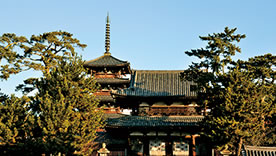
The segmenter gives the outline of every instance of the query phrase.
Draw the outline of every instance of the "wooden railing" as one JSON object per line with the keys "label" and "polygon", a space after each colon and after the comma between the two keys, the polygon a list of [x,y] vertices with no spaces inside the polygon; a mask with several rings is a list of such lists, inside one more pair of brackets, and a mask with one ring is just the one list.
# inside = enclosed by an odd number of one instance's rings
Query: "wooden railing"
{"label": "wooden railing", "polygon": [[120,114],[121,112],[120,107],[113,108],[105,107],[107,108],[103,108],[103,111],[105,114],[118,113]]}
{"label": "wooden railing", "polygon": [[147,114],[147,115],[154,116],[186,116],[201,115],[200,111],[197,106],[151,106],[148,111]]}
{"label": "wooden railing", "polygon": [[244,145],[242,151],[242,156],[275,156],[276,154],[276,147],[270,147],[254,146],[248,146]]}

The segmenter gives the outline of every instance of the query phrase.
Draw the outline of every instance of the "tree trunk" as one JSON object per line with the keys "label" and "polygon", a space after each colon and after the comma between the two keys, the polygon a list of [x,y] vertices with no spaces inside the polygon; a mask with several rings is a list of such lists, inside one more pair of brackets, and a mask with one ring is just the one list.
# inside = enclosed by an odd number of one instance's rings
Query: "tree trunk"
{"label": "tree trunk", "polygon": [[240,156],[241,152],[241,151],[243,140],[242,136],[239,140],[237,152],[237,156]]}

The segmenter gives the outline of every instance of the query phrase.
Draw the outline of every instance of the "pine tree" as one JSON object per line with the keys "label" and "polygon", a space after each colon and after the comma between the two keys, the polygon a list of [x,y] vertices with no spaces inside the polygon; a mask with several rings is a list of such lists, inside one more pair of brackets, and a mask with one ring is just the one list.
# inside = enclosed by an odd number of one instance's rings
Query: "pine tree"
{"label": "pine tree", "polygon": [[[17,36],[14,34],[3,34],[0,38],[0,70],[1,72],[0,79],[7,80],[11,74],[15,74],[26,70],[33,69],[42,73],[42,78],[29,78],[16,88],[26,94],[36,89],[39,92],[33,97],[28,97],[18,98],[14,96],[10,97],[1,93],[1,108],[2,114],[0,131],[1,131],[0,142],[4,144],[11,142],[18,145],[20,139],[27,138],[29,142],[24,142],[24,146],[20,149],[16,148],[17,152],[29,150],[29,155],[36,155],[42,152],[46,152],[54,154],[59,152],[71,154],[76,150],[83,154],[89,153],[91,151],[84,151],[85,147],[90,145],[95,137],[97,129],[103,125],[102,114],[101,110],[97,107],[98,103],[94,97],[93,93],[97,88],[95,81],[91,78],[86,78],[86,70],[82,67],[83,63],[77,55],[75,48],[85,48],[86,44],[81,44],[79,40],[73,37],[73,34],[62,31],[55,31],[32,36],[28,39],[22,36]],[[12,123],[17,116],[8,112],[21,112],[22,114],[15,125]],[[30,122],[32,123],[27,131],[21,127]]]}
{"label": "pine tree", "polygon": [[24,51],[24,55],[27,59],[24,63],[30,68],[40,71],[44,74],[50,72],[51,68],[54,68],[58,63],[58,61],[60,61],[64,59],[74,57],[76,54],[75,48],[85,48],[86,46],[85,44],[81,44],[79,40],[75,38],[73,38],[73,34],[63,31],[55,31],[53,32],[49,32],[38,35],[32,35],[30,39],[28,40],[28,44],[24,44],[20,46]]}
{"label": "pine tree", "polygon": [[221,90],[223,90],[224,86],[222,86],[222,83],[225,79],[225,71],[229,65],[233,63],[232,57],[238,52],[239,54],[242,50],[234,44],[240,42],[241,39],[245,38],[245,35],[235,34],[236,28],[232,29],[226,27],[223,33],[218,33],[210,34],[205,37],[200,35],[200,40],[208,42],[208,44],[205,48],[195,49],[185,52],[187,55],[196,57],[201,60],[199,63],[192,62],[188,69],[184,71],[180,76],[184,79],[196,81],[197,85],[194,89],[198,91],[198,99],[199,99],[198,103],[202,103],[201,107],[210,108],[215,107],[219,99],[216,99],[212,96],[218,95]]}
{"label": "pine tree", "polygon": [[228,144],[230,148],[238,150],[235,152],[239,155],[241,148],[242,144],[245,143],[251,145],[259,145],[264,144],[256,139],[260,137],[264,138],[266,137],[265,133],[271,128],[272,128],[270,124],[268,126],[267,121],[270,120],[275,112],[276,107],[274,101],[275,103],[275,96],[269,93],[275,93],[275,84],[271,83],[263,83],[262,81],[258,81],[254,72],[250,72],[246,70],[242,69],[238,65],[228,73],[228,84],[224,91],[220,92],[219,98],[222,99],[223,103],[220,103],[207,119],[207,124],[211,130],[210,137],[220,140],[221,144]]}
{"label": "pine tree", "polygon": [[15,50],[16,47],[20,47],[23,44],[27,42],[27,40],[25,37],[21,36],[16,36],[15,34],[7,33],[0,36],[0,69],[1,73],[0,76],[0,80],[2,79],[7,80],[10,76],[11,74],[15,74],[19,73],[22,69],[23,64],[23,60],[24,56]]}
{"label": "pine tree", "polygon": [[86,154],[92,151],[82,151],[85,147],[92,143],[96,136],[96,130],[103,125],[102,112],[98,107],[98,102],[93,94],[97,89],[95,81],[91,77],[87,77],[86,72],[83,66],[83,63],[79,57],[75,57],[67,60],[63,60],[59,61],[56,67],[43,77],[34,83],[34,87],[38,89],[38,93],[35,97],[34,105],[36,105],[36,112],[38,115],[38,124],[42,131],[42,135],[41,138],[45,147],[46,152],[55,154],[59,152],[69,154],[71,154],[75,151],[81,151],[82,154]]}
{"label": "pine tree", "polygon": [[256,56],[251,58],[247,61],[243,61],[239,60],[236,66],[240,66],[242,70],[248,72],[250,75],[252,80],[256,86],[255,93],[251,96],[257,96],[261,99],[258,101],[256,101],[256,107],[258,110],[260,116],[260,120],[263,124],[257,132],[257,134],[247,140],[246,140],[249,144],[254,145],[262,145],[275,146],[276,133],[275,135],[276,123],[275,121],[276,117],[276,104],[275,106],[276,100],[276,83],[275,85],[276,73],[275,69],[276,63],[276,56],[271,54],[266,54],[262,56]]}
{"label": "pine tree", "polygon": [[[205,121],[205,134],[212,139],[214,145],[220,149],[226,146],[233,150],[237,150],[237,154],[240,154],[241,145],[243,142],[250,144],[260,137],[264,138],[264,135],[272,129],[267,127],[273,126],[273,112],[275,115],[275,71],[271,68],[275,67],[275,56],[268,54],[251,58],[247,61],[243,61],[239,60],[235,63],[232,59],[236,52],[241,52],[241,49],[234,44],[245,38],[245,35],[235,34],[236,29],[231,29],[225,28],[224,32],[220,33],[215,33],[206,37],[200,37],[203,41],[207,41],[208,45],[204,48],[193,50],[186,52],[189,56],[194,56],[200,59],[199,63],[193,63],[188,70],[184,71],[181,76],[182,78],[195,81],[197,85],[194,89],[198,91],[198,103],[203,107],[211,110]],[[259,141],[259,144],[264,144],[264,139],[262,143]]]}
{"label": "pine tree", "polygon": [[0,141],[1,155],[5,155],[1,152],[7,152],[5,153],[7,154],[11,154],[11,152],[15,152],[19,150],[21,149],[19,148],[24,148],[24,143],[28,142],[29,139],[32,138],[33,126],[34,122],[34,118],[29,112],[29,98],[24,96],[20,98],[19,98],[14,95],[9,96],[11,97],[6,96],[6,98],[1,100],[0,103],[0,115],[1,113],[0,122]]}

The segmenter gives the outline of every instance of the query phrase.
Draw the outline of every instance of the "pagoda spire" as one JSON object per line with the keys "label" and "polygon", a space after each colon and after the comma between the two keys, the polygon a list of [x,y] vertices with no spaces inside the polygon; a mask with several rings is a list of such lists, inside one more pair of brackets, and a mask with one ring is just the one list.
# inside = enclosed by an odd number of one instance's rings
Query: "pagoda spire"
{"label": "pagoda spire", "polygon": [[109,17],[109,13],[107,13],[106,27],[106,31],[105,44],[105,51],[104,55],[111,55],[110,51],[109,53],[110,47],[110,24]]}

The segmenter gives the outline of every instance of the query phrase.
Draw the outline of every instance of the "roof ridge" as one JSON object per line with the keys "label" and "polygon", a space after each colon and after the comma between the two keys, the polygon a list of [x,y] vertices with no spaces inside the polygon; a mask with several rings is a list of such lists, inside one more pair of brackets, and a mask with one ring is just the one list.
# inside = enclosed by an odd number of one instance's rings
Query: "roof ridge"
{"label": "roof ridge", "polygon": [[173,72],[177,73],[185,71],[183,70],[142,70],[132,69],[132,71],[143,72],[147,73],[145,72],[151,73],[155,72],[158,73],[159,72],[160,73],[169,72]]}
{"label": "roof ridge", "polygon": [[111,55],[108,55],[108,56],[113,58],[114,59],[121,62],[128,63],[130,63],[128,61],[124,61],[117,58]]}
{"label": "roof ridge", "polygon": [[85,61],[84,64],[96,61],[106,56],[104,55],[103,55],[99,57],[91,60]]}
{"label": "roof ridge", "polygon": [[103,55],[99,57],[88,61],[85,61],[85,63],[88,63],[93,62],[105,57],[111,57],[116,60],[121,62],[128,63],[130,63],[128,61],[124,61],[117,58],[111,55]]}
{"label": "roof ridge", "polygon": [[128,66],[131,64],[127,61],[124,61],[112,56],[113,55],[105,55],[98,57],[98,58],[87,61],[84,62],[84,66],[88,66],[86,67],[93,66],[125,66],[123,65]]}
{"label": "roof ridge", "polygon": [[116,77],[96,77],[93,79],[115,79],[126,80],[130,80],[128,78],[124,78]]}

